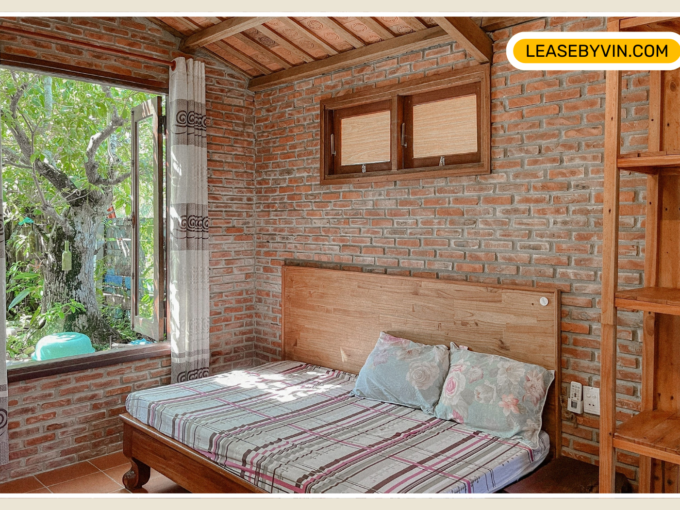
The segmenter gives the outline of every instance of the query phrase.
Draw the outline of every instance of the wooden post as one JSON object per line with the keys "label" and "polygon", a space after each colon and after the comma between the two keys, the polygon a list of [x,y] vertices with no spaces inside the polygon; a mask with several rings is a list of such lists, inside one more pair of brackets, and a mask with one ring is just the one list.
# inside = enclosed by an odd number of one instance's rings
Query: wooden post
{"label": "wooden post", "polygon": [[[616,369],[617,347],[617,314],[614,301],[617,288],[618,272],[619,189],[620,179],[618,160],[620,152],[621,76],[620,71],[607,71],[606,79],[604,186],[603,231],[602,307],[601,322],[602,326],[601,349],[601,407],[600,430],[600,493],[613,493],[615,489],[615,450],[613,446],[613,440],[616,427]],[[609,31],[618,31],[618,20],[609,22],[608,27]]]}

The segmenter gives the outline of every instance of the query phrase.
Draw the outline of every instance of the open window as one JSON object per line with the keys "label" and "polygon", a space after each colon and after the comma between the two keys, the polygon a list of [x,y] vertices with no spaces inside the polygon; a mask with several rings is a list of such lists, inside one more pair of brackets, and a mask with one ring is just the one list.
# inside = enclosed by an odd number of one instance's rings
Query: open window
{"label": "open window", "polygon": [[322,140],[320,172],[322,184],[339,184],[396,180],[406,178],[427,178],[490,173],[490,69],[488,65],[482,65],[373,90],[321,101],[321,136]]}
{"label": "open window", "polygon": [[165,215],[166,207],[164,197],[165,182],[164,129],[165,119],[162,115],[162,97],[147,101],[133,108],[131,114],[132,128],[131,132],[132,152],[132,271],[131,318],[133,330],[156,341],[164,340],[165,333]]}

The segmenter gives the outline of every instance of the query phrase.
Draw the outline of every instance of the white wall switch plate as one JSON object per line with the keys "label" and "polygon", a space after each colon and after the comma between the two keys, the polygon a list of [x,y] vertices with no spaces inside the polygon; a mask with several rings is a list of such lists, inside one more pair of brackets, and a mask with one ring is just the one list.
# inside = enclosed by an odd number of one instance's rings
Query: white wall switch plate
{"label": "white wall switch plate", "polygon": [[570,383],[570,393],[569,398],[574,400],[578,400],[578,401],[582,400],[582,384],[574,381]]}
{"label": "white wall switch plate", "polygon": [[584,412],[591,414],[600,415],[600,393],[599,388],[592,387],[586,386],[584,389]]}

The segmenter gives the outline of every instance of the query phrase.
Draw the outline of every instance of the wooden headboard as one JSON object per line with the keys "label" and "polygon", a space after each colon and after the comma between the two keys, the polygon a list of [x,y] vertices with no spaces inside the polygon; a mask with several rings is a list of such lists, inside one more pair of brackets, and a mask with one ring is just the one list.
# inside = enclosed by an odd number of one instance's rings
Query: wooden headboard
{"label": "wooden headboard", "polygon": [[[559,456],[561,442],[560,387],[560,311],[559,290],[498,286],[432,279],[288,266],[283,268],[283,359],[301,361],[357,374],[375,345],[381,331],[426,344],[448,344],[453,341],[474,351],[501,355],[524,362],[536,364],[555,371],[556,379],[551,388],[543,415],[543,428],[550,436],[552,454]],[[540,303],[541,298],[548,298],[545,306]]]}

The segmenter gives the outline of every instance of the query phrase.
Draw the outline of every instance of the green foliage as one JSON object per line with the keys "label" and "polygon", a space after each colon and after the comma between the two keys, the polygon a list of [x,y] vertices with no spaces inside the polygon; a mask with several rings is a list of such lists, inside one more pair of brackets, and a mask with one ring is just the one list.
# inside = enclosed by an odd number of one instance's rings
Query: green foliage
{"label": "green foliage", "polygon": [[[38,340],[51,332],[61,331],[66,315],[85,312],[83,305],[72,299],[65,303],[56,303],[43,313],[43,295],[45,263],[48,256],[44,248],[55,228],[55,222],[43,206],[43,199],[60,215],[69,219],[70,206],[57,188],[46,179],[34,173],[31,167],[36,161],[44,161],[60,171],[84,193],[99,189],[89,183],[85,170],[86,152],[92,136],[102,131],[110,122],[115,111],[125,121],[99,148],[94,157],[101,177],[124,174],[130,171],[132,157],[130,115],[132,107],[154,97],[146,93],[84,82],[0,68],[0,110],[2,114],[0,127],[3,143],[3,163],[4,213],[10,235],[6,246],[12,254],[12,264],[7,273],[8,319],[19,331],[8,339],[7,353],[13,357],[29,356]],[[97,298],[102,316],[119,333],[120,341],[127,342],[140,337],[131,330],[129,315],[118,307],[107,306],[102,289],[102,284],[109,260],[98,258],[95,274]],[[153,137],[144,122],[140,134],[140,150],[143,178],[140,187],[142,220],[150,214],[153,193],[152,156]],[[153,222],[142,221],[141,243],[145,261],[141,278],[153,286]],[[126,179],[111,188],[111,203],[118,217],[129,217],[131,213],[131,180]],[[32,151],[29,164],[19,160],[21,149],[13,133],[18,126],[30,136]],[[14,120],[9,113],[10,98],[22,87],[26,90],[20,101],[19,115]],[[103,236],[96,240],[98,249],[107,241]],[[144,296],[143,307],[150,300]]]}

